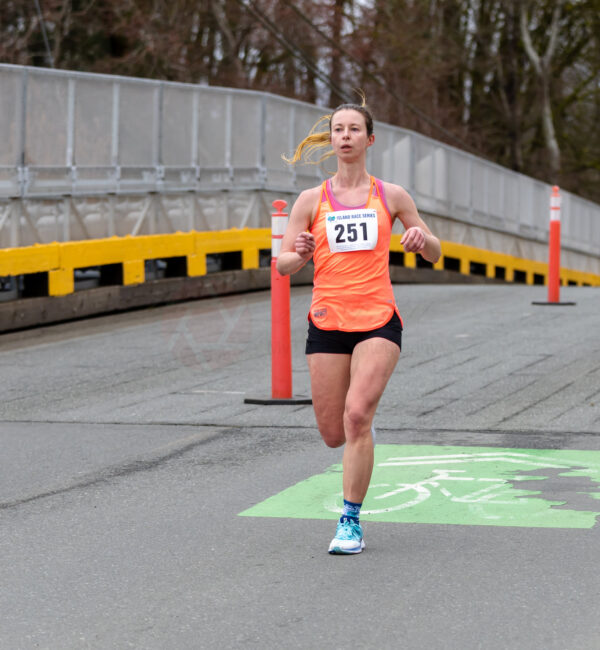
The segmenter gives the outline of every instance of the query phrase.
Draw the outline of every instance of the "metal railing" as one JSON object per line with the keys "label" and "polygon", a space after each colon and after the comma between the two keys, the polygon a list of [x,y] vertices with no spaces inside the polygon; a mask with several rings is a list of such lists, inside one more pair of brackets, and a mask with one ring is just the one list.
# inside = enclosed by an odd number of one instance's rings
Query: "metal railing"
{"label": "metal railing", "polygon": [[[326,109],[266,93],[0,64],[0,209],[0,248],[59,240],[95,238],[94,229],[86,224],[99,216],[91,209],[83,215],[71,199],[118,197],[131,201],[153,195],[180,197],[227,191],[234,193],[259,191],[293,194],[320,181],[328,172],[327,166],[288,166],[281,158],[281,153],[290,153]],[[421,211],[468,224],[538,241],[547,241],[550,186],[411,131],[376,122],[376,146],[369,150],[368,169],[379,177],[402,184],[411,193]],[[562,225],[563,247],[597,257],[600,251],[600,206],[567,192],[562,192]],[[177,217],[154,230],[160,232],[189,229],[190,219]],[[203,218],[209,230],[223,228],[222,221],[210,219],[210,209]],[[147,207],[138,207],[138,215],[125,230],[132,233]],[[103,219],[119,219],[113,212],[104,210]],[[42,228],[38,220],[54,221],[52,227]],[[70,219],[77,227],[67,227]],[[113,225],[113,232],[124,234]],[[42,211],[34,206],[47,205]]]}

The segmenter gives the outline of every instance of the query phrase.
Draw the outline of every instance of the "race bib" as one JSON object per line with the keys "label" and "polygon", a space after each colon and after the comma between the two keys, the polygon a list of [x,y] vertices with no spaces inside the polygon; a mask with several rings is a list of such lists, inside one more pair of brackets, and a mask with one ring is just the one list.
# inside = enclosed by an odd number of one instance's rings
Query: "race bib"
{"label": "race bib", "polygon": [[326,232],[331,253],[347,252],[374,249],[378,240],[378,228],[377,213],[375,209],[353,209],[330,212],[325,215],[326,223]]}

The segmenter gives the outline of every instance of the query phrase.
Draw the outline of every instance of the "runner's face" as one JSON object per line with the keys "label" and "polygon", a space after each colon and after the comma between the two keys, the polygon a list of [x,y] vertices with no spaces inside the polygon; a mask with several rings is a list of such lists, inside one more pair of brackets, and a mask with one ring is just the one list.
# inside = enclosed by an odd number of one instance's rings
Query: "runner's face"
{"label": "runner's face", "polygon": [[360,112],[350,109],[344,109],[339,111],[333,116],[331,124],[331,141],[333,149],[337,156],[344,159],[354,157],[358,154],[364,153],[374,140],[374,135],[368,136],[365,118]]}

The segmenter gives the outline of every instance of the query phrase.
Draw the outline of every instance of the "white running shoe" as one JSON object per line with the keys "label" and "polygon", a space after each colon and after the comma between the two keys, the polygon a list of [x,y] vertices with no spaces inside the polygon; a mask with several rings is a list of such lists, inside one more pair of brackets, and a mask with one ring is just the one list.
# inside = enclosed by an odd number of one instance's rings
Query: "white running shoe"
{"label": "white running shoe", "polygon": [[335,536],[330,544],[328,553],[333,554],[356,554],[361,552],[366,547],[363,538],[363,531],[361,525],[357,522],[346,518],[338,523]]}

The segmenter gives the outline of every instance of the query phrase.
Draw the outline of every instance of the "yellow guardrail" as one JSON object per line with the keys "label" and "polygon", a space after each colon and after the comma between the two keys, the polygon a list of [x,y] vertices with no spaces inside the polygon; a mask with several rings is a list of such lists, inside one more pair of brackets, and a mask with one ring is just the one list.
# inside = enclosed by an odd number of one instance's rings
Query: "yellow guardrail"
{"label": "yellow guardrail", "polygon": [[207,271],[206,255],[231,252],[241,252],[242,269],[259,268],[259,250],[271,248],[271,230],[266,228],[202,232],[193,232],[158,235],[117,237],[60,243],[55,243],[0,250],[0,277],[44,272],[48,272],[48,294],[52,296],[68,295],[74,291],[74,270],[112,264],[122,264],[122,279],[124,286],[145,282],[145,260],[185,257],[187,261],[187,275],[191,277],[205,275]]}
{"label": "yellow guardrail", "polygon": [[[474,275],[473,265],[478,265],[481,270],[480,274],[488,278],[496,278],[511,282],[519,281],[528,284],[547,284],[548,270],[548,263],[511,256],[506,254],[452,242],[442,241],[442,255],[439,261],[433,265],[433,269],[440,270],[450,268],[466,275]],[[560,268],[560,280],[562,285],[591,286],[600,286],[600,275],[564,268]],[[415,253],[404,253],[404,266],[412,268],[417,267],[417,257]],[[400,241],[402,235],[393,233],[390,248],[394,252],[402,252]],[[451,260],[454,264],[450,265]]]}
{"label": "yellow guardrail", "polygon": [[[155,235],[115,237],[71,242],[45,244],[0,250],[0,277],[15,276],[46,272],[48,276],[48,295],[53,296],[67,295],[74,291],[74,270],[112,264],[122,264],[122,281],[124,285],[133,285],[145,282],[145,260],[185,257],[187,262],[187,275],[191,277],[205,275],[207,271],[206,255],[233,252],[241,253],[242,269],[258,268],[260,250],[271,250],[271,232],[269,228],[258,229],[234,229],[222,231],[192,232]],[[468,275],[474,272],[473,265],[478,265],[478,272],[489,278],[499,277],[509,282],[517,280],[528,284],[547,283],[548,264],[455,243],[443,241],[442,246],[442,258],[433,267],[438,270],[451,268]],[[560,272],[561,284],[600,286],[600,275],[562,268]],[[404,266],[414,269],[417,265],[416,253],[404,253]],[[393,234],[390,247],[393,252],[404,252],[400,243],[401,235]]]}

